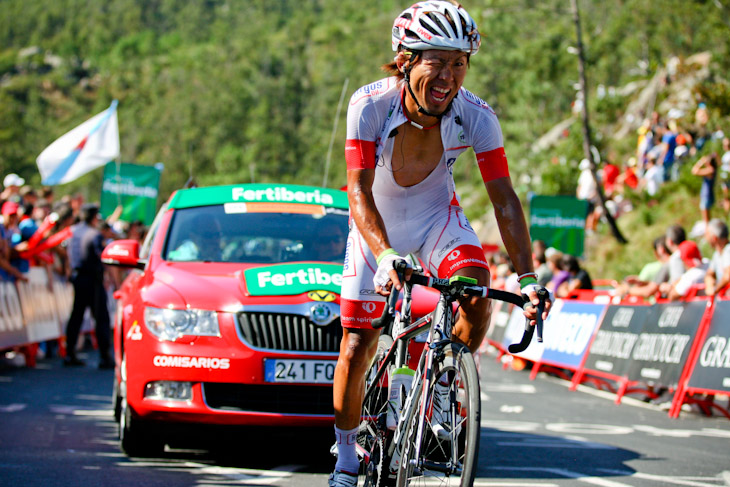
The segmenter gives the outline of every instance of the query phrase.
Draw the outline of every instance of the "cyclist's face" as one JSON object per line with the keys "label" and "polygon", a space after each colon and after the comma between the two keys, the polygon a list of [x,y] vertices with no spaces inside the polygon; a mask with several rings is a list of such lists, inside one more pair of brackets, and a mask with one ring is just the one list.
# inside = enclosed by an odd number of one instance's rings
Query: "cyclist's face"
{"label": "cyclist's face", "polygon": [[416,63],[410,71],[411,87],[419,102],[427,111],[439,114],[444,112],[458,92],[464,80],[467,70],[467,55],[461,51],[427,50],[422,52]]}

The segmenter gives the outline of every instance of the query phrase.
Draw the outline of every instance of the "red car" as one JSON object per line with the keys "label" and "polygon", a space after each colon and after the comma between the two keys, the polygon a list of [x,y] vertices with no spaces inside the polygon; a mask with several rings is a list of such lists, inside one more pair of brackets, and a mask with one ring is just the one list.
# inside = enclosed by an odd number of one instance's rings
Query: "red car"
{"label": "red car", "polygon": [[333,425],[332,382],[341,336],[339,297],[348,221],[347,196],[343,191],[308,186],[249,184],[178,190],[162,207],[141,246],[134,240],[117,240],[107,246],[102,256],[104,263],[133,268],[114,297],[118,300],[114,331],[116,365],[114,386],[115,414],[120,423],[121,448],[131,456],[149,456],[163,451],[165,438],[156,427],[167,423],[190,423],[265,426],[329,426]]}

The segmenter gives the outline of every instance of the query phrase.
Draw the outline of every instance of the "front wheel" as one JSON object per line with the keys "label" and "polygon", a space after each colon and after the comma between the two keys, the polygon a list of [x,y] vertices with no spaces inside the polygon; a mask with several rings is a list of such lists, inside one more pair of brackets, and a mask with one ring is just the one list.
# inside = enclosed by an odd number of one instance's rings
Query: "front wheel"
{"label": "front wheel", "polygon": [[[421,408],[413,408],[407,420],[405,442],[397,478],[397,487],[434,485],[472,487],[476,473],[476,461],[479,448],[481,407],[479,382],[474,358],[466,346],[451,342],[436,353],[433,369],[433,376],[424,409],[424,414],[420,414]],[[418,429],[423,416],[423,426],[420,436]]]}

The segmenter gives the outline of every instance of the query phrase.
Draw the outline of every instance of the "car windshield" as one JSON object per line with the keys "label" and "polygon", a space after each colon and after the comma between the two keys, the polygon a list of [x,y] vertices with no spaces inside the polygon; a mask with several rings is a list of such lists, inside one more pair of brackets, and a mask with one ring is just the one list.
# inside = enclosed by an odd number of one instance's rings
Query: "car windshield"
{"label": "car windshield", "polygon": [[183,262],[275,263],[307,260],[343,263],[348,224],[347,211],[328,208],[326,214],[271,212],[251,213],[227,209],[224,204],[175,210],[168,233],[163,258],[168,261]]}

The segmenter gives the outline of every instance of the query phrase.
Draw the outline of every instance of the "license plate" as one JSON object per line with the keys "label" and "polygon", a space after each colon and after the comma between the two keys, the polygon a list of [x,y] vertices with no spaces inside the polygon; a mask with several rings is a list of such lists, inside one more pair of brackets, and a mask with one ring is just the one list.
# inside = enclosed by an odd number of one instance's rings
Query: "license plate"
{"label": "license plate", "polygon": [[265,377],[265,382],[304,383],[327,384],[333,383],[334,373],[336,361],[328,360],[307,360],[285,359],[264,359]]}

